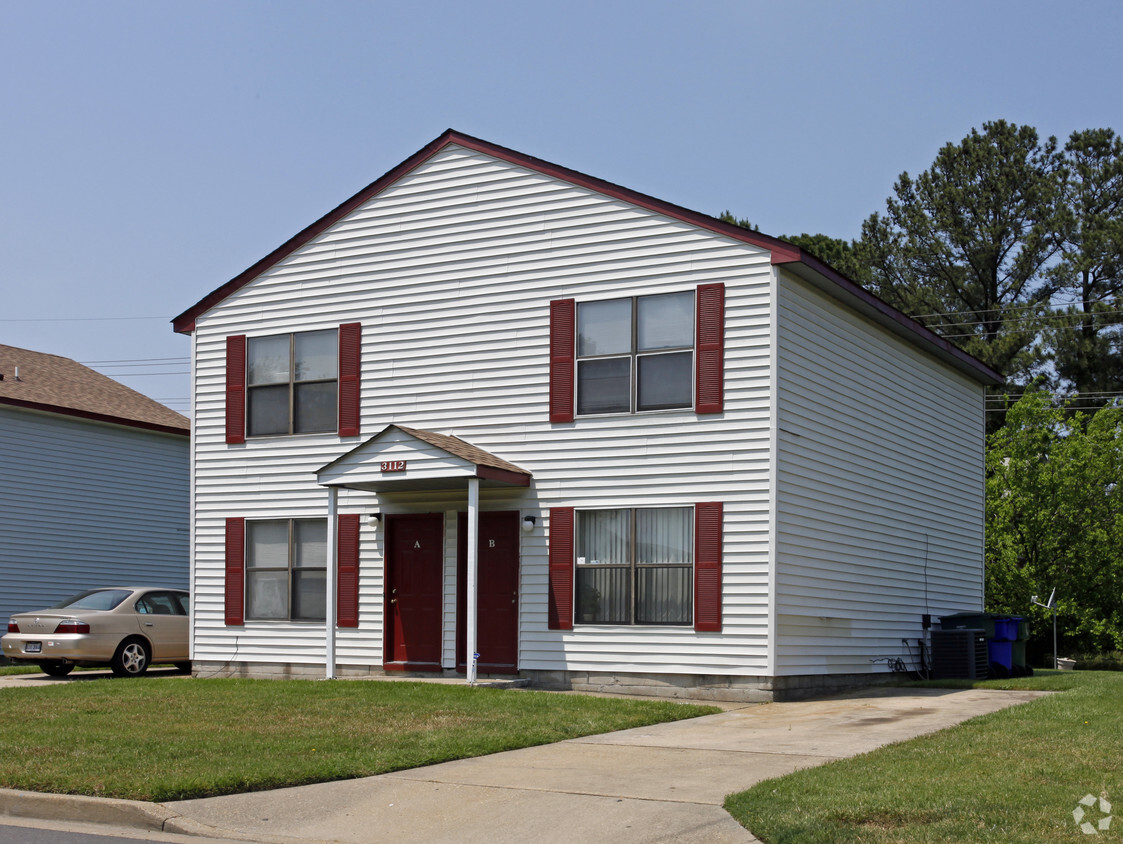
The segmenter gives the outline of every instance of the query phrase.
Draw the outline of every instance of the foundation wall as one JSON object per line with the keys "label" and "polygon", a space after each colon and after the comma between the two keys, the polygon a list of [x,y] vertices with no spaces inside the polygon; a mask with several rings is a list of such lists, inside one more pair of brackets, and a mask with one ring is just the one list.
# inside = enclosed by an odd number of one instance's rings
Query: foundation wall
{"label": "foundation wall", "polygon": [[[828,695],[851,689],[891,682],[899,677],[893,673],[817,675],[748,678],[717,675],[657,674],[614,672],[556,671],[521,671],[517,680],[508,675],[479,675],[480,681],[501,680],[504,686],[528,686],[533,689],[641,696],[699,701],[745,702],[749,703],[797,700]],[[194,661],[193,676],[201,678],[216,677],[236,677],[258,679],[325,679],[324,666],[286,663],[226,663]],[[336,671],[337,679],[464,679],[464,674],[453,672],[389,672],[375,666],[339,666]]]}

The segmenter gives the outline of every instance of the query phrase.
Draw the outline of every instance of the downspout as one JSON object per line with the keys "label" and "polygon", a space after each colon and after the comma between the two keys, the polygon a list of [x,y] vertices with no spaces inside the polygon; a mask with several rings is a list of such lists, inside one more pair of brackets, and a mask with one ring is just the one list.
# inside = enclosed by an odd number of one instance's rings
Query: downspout
{"label": "downspout", "polygon": [[325,651],[325,679],[331,680],[336,678],[335,640],[336,630],[336,600],[338,569],[337,511],[338,493],[337,487],[329,486],[327,537],[327,549],[328,567],[325,606],[325,630],[326,634]]}
{"label": "downspout", "polygon": [[466,617],[466,672],[468,685],[474,686],[476,682],[477,646],[477,636],[478,528],[479,506],[479,479],[471,476],[468,481],[467,548]]}

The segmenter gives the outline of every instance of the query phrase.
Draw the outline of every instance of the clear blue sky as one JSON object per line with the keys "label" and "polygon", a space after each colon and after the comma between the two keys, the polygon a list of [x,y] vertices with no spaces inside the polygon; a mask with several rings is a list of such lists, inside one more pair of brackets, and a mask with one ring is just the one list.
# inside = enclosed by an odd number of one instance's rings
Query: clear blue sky
{"label": "clear blue sky", "polygon": [[926,170],[939,147],[998,117],[1061,137],[1090,126],[1123,130],[1122,4],[1115,2],[802,2],[618,0],[520,2],[154,2],[0,1],[0,342],[89,362],[124,360],[148,365],[94,367],[182,412],[188,410],[187,337],[172,333],[169,320],[450,127],[702,212],[733,211],[773,235],[819,232],[851,239],[869,214],[881,210],[898,174]]}

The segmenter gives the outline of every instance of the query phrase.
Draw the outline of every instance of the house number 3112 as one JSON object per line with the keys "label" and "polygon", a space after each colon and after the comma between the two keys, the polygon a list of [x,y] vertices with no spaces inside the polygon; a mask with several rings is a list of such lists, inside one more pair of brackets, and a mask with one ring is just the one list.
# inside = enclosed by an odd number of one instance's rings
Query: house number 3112
{"label": "house number 3112", "polygon": [[398,461],[385,461],[381,462],[381,472],[402,472],[406,470],[407,461],[403,460]]}

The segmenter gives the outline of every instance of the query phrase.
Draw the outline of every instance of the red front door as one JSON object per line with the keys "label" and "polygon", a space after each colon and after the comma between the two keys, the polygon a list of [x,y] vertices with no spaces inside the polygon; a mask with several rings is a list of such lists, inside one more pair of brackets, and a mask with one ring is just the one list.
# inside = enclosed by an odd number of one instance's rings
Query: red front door
{"label": "red front door", "polygon": [[[517,671],[518,635],[519,514],[513,511],[479,513],[477,601],[477,637],[476,650],[480,655],[477,665],[478,670],[485,673],[513,673]],[[461,512],[458,524],[457,664],[460,671],[466,670],[466,631],[467,515]]]}
{"label": "red front door", "polygon": [[443,523],[442,513],[414,515],[391,515],[387,516],[386,555],[386,595],[384,665],[387,669],[441,670]]}

